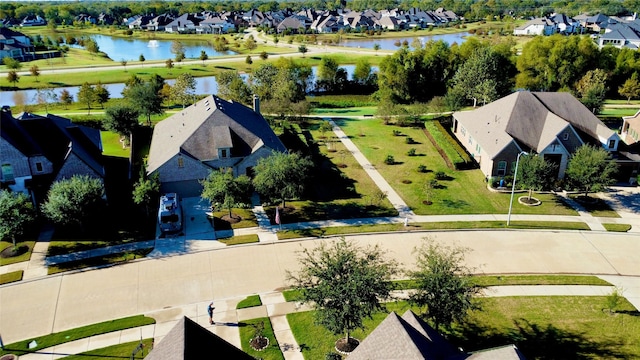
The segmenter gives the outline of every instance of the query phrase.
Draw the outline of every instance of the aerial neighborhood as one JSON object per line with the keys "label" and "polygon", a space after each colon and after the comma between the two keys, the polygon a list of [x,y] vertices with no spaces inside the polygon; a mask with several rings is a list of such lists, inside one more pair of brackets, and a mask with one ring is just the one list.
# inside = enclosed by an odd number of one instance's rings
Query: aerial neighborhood
{"label": "aerial neighborhood", "polygon": [[594,2],[428,0],[424,2],[345,0],[321,3],[121,1],[117,2],[0,2],[0,359],[81,358],[339,360],[631,359],[639,358],[640,260],[640,29],[635,2],[618,0]]}

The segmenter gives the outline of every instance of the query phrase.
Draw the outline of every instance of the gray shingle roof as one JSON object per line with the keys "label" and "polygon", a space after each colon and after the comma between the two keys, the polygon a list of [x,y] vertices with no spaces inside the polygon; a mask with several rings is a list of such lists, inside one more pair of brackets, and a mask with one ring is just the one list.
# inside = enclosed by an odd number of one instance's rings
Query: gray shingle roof
{"label": "gray shingle roof", "polygon": [[231,157],[240,157],[249,155],[263,146],[278,151],[286,151],[285,147],[261,115],[240,103],[224,100],[212,94],[189,107],[156,124],[153,134],[149,155],[147,171],[151,173],[177,154],[182,153],[201,161],[207,161],[217,159],[218,155],[217,148],[232,148]]}
{"label": "gray shingle roof", "polygon": [[525,146],[530,150],[539,151],[548,145],[554,138],[559,133],[570,124],[575,128],[585,133],[595,139],[602,138],[606,139],[613,135],[613,131],[609,129],[587,108],[569,93],[557,92],[533,92],[523,91],[514,93],[475,110],[469,111],[455,112],[454,116],[471,135],[491,156],[495,155],[514,139]]}
{"label": "gray shingle roof", "polygon": [[184,316],[152,350],[145,358],[148,360],[189,360],[212,359],[223,359],[252,360],[253,358],[231,344]]}

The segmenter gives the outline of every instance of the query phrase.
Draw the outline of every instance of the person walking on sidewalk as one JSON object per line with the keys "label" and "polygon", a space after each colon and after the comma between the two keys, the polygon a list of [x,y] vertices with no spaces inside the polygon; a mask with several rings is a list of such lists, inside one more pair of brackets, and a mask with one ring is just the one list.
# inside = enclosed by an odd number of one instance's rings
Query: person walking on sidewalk
{"label": "person walking on sidewalk", "polygon": [[212,302],[208,305],[207,312],[208,312],[210,325],[214,325],[215,323],[213,320],[213,310],[216,308],[213,306],[213,302]]}

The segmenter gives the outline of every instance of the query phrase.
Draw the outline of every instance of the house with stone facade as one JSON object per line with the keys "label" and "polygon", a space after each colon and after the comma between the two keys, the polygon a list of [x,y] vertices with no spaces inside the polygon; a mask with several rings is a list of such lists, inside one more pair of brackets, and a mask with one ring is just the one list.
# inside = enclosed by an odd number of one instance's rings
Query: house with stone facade
{"label": "house with stone facade", "polygon": [[205,179],[214,169],[231,169],[235,176],[245,174],[251,176],[253,168],[261,158],[267,157],[274,152],[287,152],[285,147],[259,112],[259,99],[254,96],[254,109],[233,101],[228,101],[211,95],[158,123],[154,128],[147,165],[148,175],[158,174],[161,185],[161,191],[165,193],[175,192],[184,197],[200,196],[202,189],[201,180]]}
{"label": "house with stone facade", "polygon": [[0,184],[2,188],[7,188],[19,192],[30,193],[36,201],[41,201],[53,182],[68,179],[75,175],[85,175],[103,180],[105,173],[102,156],[103,149],[99,130],[73,124],[69,119],[49,114],[45,116],[23,113],[16,117],[13,116],[7,106],[1,110],[0,136]]}
{"label": "house with stone facade", "polygon": [[561,92],[536,92],[520,91],[502,98],[475,110],[454,112],[453,117],[453,132],[459,141],[474,158],[487,178],[508,176],[514,173],[518,154],[523,151],[538,154],[546,160],[558,165],[558,177],[563,179],[570,155],[581,146],[586,143],[599,146],[610,152],[615,158],[621,156],[618,150],[620,139],[617,133],[610,129],[579,101],[569,93]]}

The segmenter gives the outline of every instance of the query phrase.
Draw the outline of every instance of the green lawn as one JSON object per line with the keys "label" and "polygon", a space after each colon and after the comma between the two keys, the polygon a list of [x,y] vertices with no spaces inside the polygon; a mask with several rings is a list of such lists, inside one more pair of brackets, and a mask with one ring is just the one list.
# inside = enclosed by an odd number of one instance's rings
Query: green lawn
{"label": "green lawn", "polygon": [[[400,127],[393,125],[384,125],[383,121],[378,119],[355,120],[351,119],[344,119],[337,122],[352,139],[363,153],[417,214],[465,214],[506,213],[509,207],[510,193],[493,193],[487,189],[483,174],[478,169],[459,171],[451,170],[428,139],[422,128]],[[535,194],[542,201],[542,205],[533,207],[521,205],[514,201],[513,213],[518,214],[578,215],[575,211],[560,201],[554,194]],[[434,203],[428,206],[422,202],[427,200],[423,189],[425,183],[434,178],[434,173],[443,171],[449,179],[439,181],[439,188],[435,189],[430,200]],[[393,165],[388,165],[383,162],[388,155],[392,155],[397,162]],[[427,173],[418,172],[418,165],[426,165]],[[407,156],[408,151],[412,148],[416,149],[416,156]],[[411,137],[416,143],[406,144],[407,137]],[[393,130],[400,131],[401,136],[393,136]]]}
{"label": "green lawn", "polygon": [[15,271],[2,274],[0,274],[0,285],[14,282],[22,280],[23,274],[23,270],[18,270],[20,271]]}
{"label": "green lawn", "polygon": [[[320,121],[316,120],[308,120],[301,124],[293,124],[292,131],[281,136],[286,146],[294,151],[299,151],[312,159],[315,165],[312,182],[302,201],[290,201],[286,202],[287,208],[280,214],[283,223],[288,223],[328,219],[361,218],[365,217],[394,216],[398,214],[388,200],[376,201],[375,196],[379,189],[356,160],[337,139],[333,138],[331,133],[322,134],[318,129]],[[270,220],[275,218],[275,207],[270,206],[265,208]]]}
{"label": "green lawn", "polygon": [[227,246],[238,245],[242,244],[255,243],[259,242],[259,236],[256,234],[249,234],[245,235],[233,236],[228,238],[218,239],[218,241],[227,245]]}
{"label": "green lawn", "polygon": [[237,304],[236,309],[241,309],[258,306],[262,305],[262,303],[259,295],[250,295],[241,301]]}
{"label": "green lawn", "polygon": [[[522,297],[482,298],[477,300],[482,310],[472,311],[466,324],[454,327],[452,331],[445,333],[452,343],[469,351],[484,349],[515,343],[528,359],[600,359],[633,358],[640,356],[640,349],[637,345],[637,339],[640,335],[640,317],[631,304],[624,299],[614,316],[602,311],[606,297],[555,297]],[[298,344],[303,347],[303,354],[306,359],[323,359],[326,353],[332,351],[334,342],[340,337],[313,323],[313,311],[288,314],[287,318]],[[385,318],[390,311],[395,311],[401,316],[409,307],[408,302],[386,303],[387,312],[375,314],[373,318],[365,321],[365,329],[352,332],[352,336],[362,340]],[[418,313],[419,309],[413,309]]]}
{"label": "green lawn", "polygon": [[[260,318],[244,321],[239,325],[242,350],[255,358],[259,358],[265,360],[283,360],[284,358],[274,334],[270,319],[266,317],[264,318]],[[254,337],[255,331],[255,325],[261,322],[263,322],[264,326],[264,330],[263,335],[269,339],[269,344],[264,350],[260,351],[253,350],[249,344],[250,340]]]}
{"label": "green lawn", "polygon": [[[526,285],[580,285],[603,286],[612,286],[611,284],[595,276],[583,275],[479,275],[473,276],[474,284],[485,287],[489,286]],[[416,288],[416,283],[412,280],[400,280],[395,282],[399,289],[407,290]]]}
{"label": "green lawn", "polygon": [[604,226],[607,231],[618,232],[628,232],[632,227],[632,225],[628,224],[613,224],[603,223],[602,225]]}
{"label": "green lawn", "polygon": [[147,356],[152,349],[154,342],[154,338],[142,339],[143,346],[142,350],[137,353],[135,357],[131,357],[132,352],[137,348],[141,341],[137,341],[115,345],[86,352],[61,358],[65,360],[98,360],[111,358],[120,359],[141,359]]}
{"label": "green lawn", "polygon": [[505,221],[456,221],[454,222],[437,222],[411,223],[406,227],[400,223],[332,227],[324,228],[318,228],[287,230],[277,232],[278,239],[282,240],[306,237],[318,237],[362,233],[404,231],[439,230],[468,229],[503,229],[507,228],[516,229],[546,229],[569,230],[590,230],[589,226],[583,222],[537,221],[511,221],[510,225],[508,228]]}
{"label": "green lawn", "polygon": [[[20,255],[17,256],[4,258],[5,257],[0,257],[0,266],[12,264],[20,262],[27,261],[30,259],[32,250],[35,244],[35,240],[30,241],[18,241],[16,244],[19,250]],[[10,241],[0,241],[0,252],[8,248],[13,246],[13,243]]]}
{"label": "green lawn", "polygon": [[128,158],[130,155],[130,147],[123,148],[122,144],[120,141],[120,135],[109,131],[101,131],[101,135],[103,147],[103,155],[110,156],[120,157],[124,157]]}
{"label": "green lawn", "polygon": [[360,107],[338,108],[315,108],[311,110],[311,115],[336,117],[339,116],[358,116],[373,115],[377,112],[377,107],[371,106],[367,106],[365,107]]}
{"label": "green lawn", "polygon": [[221,230],[239,229],[242,228],[257,227],[258,224],[252,209],[232,208],[232,221],[228,218],[229,212],[227,209],[213,212],[213,226],[216,231]]}
{"label": "green lawn", "polygon": [[[4,345],[4,349],[0,351],[0,356],[11,353],[11,354],[20,355],[65,343],[92,336],[151,324],[155,324],[155,319],[141,315],[137,315],[125,318],[117,319],[60,332],[26,340],[16,343]],[[34,340],[38,343],[37,347],[32,349],[28,349],[28,344]],[[128,355],[132,354],[130,349]]]}
{"label": "green lawn", "polygon": [[143,258],[153,250],[153,248],[147,248],[128,252],[116,253],[101,257],[96,257],[73,261],[66,262],[61,264],[49,266],[47,272],[49,275],[68,271],[93,267],[103,266],[105,265],[121,263],[141,258]]}

